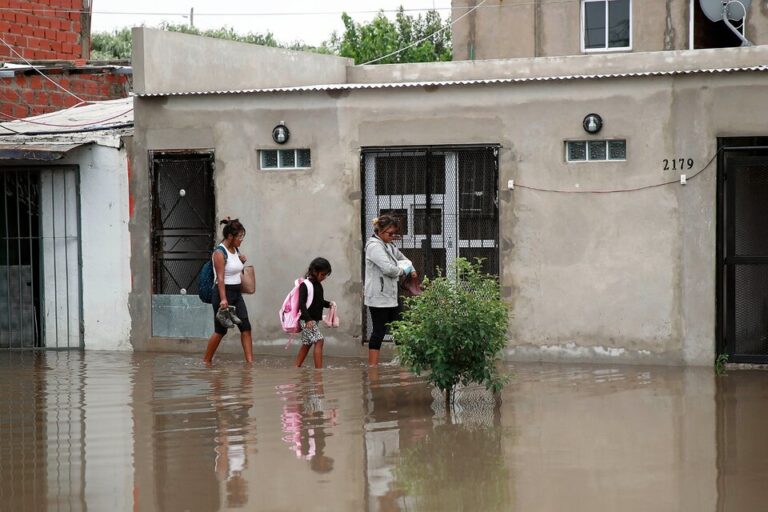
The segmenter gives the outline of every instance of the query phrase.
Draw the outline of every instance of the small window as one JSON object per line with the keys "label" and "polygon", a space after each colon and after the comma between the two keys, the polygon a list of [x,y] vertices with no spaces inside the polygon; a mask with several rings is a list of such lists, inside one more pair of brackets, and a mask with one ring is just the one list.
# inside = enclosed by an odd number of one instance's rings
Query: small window
{"label": "small window", "polygon": [[572,162],[599,161],[622,161],[626,160],[626,140],[592,140],[588,141],[566,141],[566,162]]}
{"label": "small window", "polygon": [[587,52],[596,51],[627,50],[631,48],[631,0],[582,0],[582,50]]}
{"label": "small window", "polygon": [[260,150],[260,157],[261,169],[302,169],[311,167],[310,149],[281,149],[279,150]]}

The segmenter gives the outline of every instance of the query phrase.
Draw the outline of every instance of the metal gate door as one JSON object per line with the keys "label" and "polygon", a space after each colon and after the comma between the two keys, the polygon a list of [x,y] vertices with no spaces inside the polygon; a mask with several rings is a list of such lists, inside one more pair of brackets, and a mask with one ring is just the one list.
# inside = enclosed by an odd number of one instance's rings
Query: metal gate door
{"label": "metal gate door", "polygon": [[433,147],[365,149],[362,154],[362,178],[364,194],[363,217],[363,244],[373,233],[372,219],[382,214],[391,214],[399,218],[401,222],[399,248],[413,263],[419,274],[433,277],[439,269],[445,273],[456,258],[481,259],[484,271],[495,276],[499,274],[498,207],[498,146],[467,147]]}
{"label": "metal gate door", "polygon": [[722,150],[720,164],[721,196],[721,230],[724,226],[724,236],[720,237],[719,250],[724,241],[724,253],[721,258],[722,268],[718,304],[725,304],[719,316],[725,322],[721,332],[720,353],[727,353],[732,362],[768,363],[768,147],[757,148],[746,146],[724,146]]}
{"label": "metal gate door", "polygon": [[0,169],[0,295],[0,348],[11,349],[56,348],[81,348],[82,342],[80,272],[79,207],[78,169],[70,165],[50,168],[30,167]]}
{"label": "metal gate door", "polygon": [[213,179],[213,157],[210,153],[200,154],[178,153],[155,153],[153,160],[153,244],[154,259],[153,287],[155,294],[197,294],[197,276],[202,266],[210,256],[215,235],[215,221]]}
{"label": "metal gate door", "polygon": [[204,304],[197,297],[199,271],[211,254],[215,238],[214,158],[212,152],[157,152],[152,154],[152,172],[153,180],[152,201],[153,284],[152,307],[152,335],[160,337],[185,338],[206,337],[211,328],[211,319]]}

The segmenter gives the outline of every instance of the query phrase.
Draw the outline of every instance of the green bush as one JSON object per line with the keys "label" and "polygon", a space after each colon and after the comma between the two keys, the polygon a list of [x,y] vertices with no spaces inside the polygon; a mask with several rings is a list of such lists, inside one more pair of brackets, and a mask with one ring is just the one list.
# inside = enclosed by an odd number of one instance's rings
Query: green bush
{"label": "green bush", "polygon": [[392,333],[402,365],[417,375],[429,370],[428,380],[444,393],[449,402],[454,387],[458,384],[480,383],[495,393],[499,392],[509,378],[499,373],[497,364],[507,340],[508,308],[500,295],[500,286],[497,278],[480,272],[480,263],[471,263],[462,258],[458,258],[446,277],[441,275],[430,281],[425,281],[425,289],[421,295],[407,299],[402,320],[392,324]]}

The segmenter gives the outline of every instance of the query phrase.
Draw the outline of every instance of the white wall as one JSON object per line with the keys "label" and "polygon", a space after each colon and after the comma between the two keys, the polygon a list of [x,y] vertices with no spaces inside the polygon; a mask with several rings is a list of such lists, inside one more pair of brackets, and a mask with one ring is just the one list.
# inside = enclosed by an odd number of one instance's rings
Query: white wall
{"label": "white wall", "polygon": [[129,210],[128,159],[126,150],[92,144],[71,151],[62,162],[80,165],[80,230],[82,258],[82,281],[84,345],[87,350],[132,350],[129,339],[131,325],[128,304],[128,298],[132,284],[130,269]]}

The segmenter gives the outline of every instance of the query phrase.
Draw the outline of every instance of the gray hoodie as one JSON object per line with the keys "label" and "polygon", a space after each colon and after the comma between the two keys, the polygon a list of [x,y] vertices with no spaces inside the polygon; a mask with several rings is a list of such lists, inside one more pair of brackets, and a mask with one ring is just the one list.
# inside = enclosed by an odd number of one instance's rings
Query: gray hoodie
{"label": "gray hoodie", "polygon": [[401,260],[409,261],[394,244],[385,244],[379,237],[373,236],[366,241],[365,252],[365,268],[364,305],[371,307],[396,307],[398,303],[398,278],[405,272],[396,263]]}

